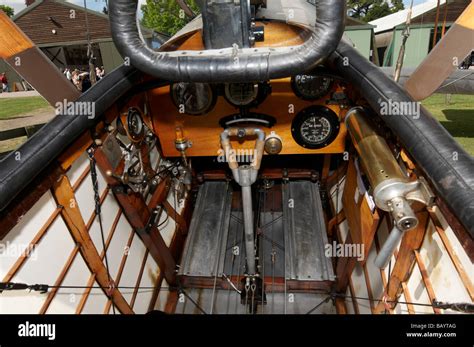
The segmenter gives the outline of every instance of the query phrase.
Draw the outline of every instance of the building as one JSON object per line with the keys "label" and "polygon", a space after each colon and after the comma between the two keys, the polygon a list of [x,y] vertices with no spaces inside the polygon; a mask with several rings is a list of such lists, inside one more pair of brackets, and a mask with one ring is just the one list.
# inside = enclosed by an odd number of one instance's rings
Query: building
{"label": "building", "polygon": [[[424,60],[431,50],[466,8],[470,4],[471,0],[430,0],[413,7],[410,35],[406,44],[406,54],[404,62],[404,67],[415,68]],[[368,24],[375,25],[375,41],[381,65],[386,66],[395,66],[402,41],[402,35],[405,30],[408,12],[408,7],[406,9],[373,21]],[[436,31],[436,40],[434,37]]]}
{"label": "building", "polygon": [[375,37],[374,30],[375,26],[351,17],[347,17],[346,20],[345,34],[353,43],[356,49],[365,57],[378,64],[379,60],[378,52],[375,48]]}
{"label": "building", "polygon": [[[43,52],[59,68],[77,68],[81,70],[88,70],[88,43],[90,42],[95,59],[95,66],[104,66],[107,73],[123,63],[122,58],[115,47],[111,36],[109,20],[106,14],[93,11],[63,0],[26,0],[27,7],[12,18],[18,26]],[[13,84],[22,80],[5,62],[0,61],[0,71],[7,71],[7,76],[11,85],[9,89],[13,90]],[[158,39],[161,43],[167,37],[153,35],[153,31],[141,29],[146,40]]]}

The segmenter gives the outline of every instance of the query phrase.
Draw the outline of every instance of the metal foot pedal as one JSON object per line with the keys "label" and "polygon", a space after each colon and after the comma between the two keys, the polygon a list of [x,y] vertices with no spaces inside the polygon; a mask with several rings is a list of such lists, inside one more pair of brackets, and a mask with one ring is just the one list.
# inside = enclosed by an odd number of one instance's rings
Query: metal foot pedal
{"label": "metal foot pedal", "polygon": [[184,249],[181,265],[178,275],[185,276],[183,282],[187,281],[193,283],[200,282],[195,278],[221,278],[223,273],[225,253],[229,228],[232,196],[232,191],[228,182],[207,182],[200,187],[192,220],[190,224],[189,232]]}
{"label": "metal foot pedal", "polygon": [[335,278],[332,266],[331,259],[325,256],[325,247],[328,241],[318,184],[306,181],[297,181],[288,183],[283,185],[283,210],[286,264],[286,275],[288,280],[298,282],[305,282],[311,287],[318,287],[318,283],[326,281],[333,281]]}

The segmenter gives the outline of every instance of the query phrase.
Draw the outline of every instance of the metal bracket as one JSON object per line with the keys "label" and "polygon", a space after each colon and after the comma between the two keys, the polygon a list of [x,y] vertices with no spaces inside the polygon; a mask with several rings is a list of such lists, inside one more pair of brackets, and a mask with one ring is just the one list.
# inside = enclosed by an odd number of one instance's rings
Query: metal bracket
{"label": "metal bracket", "polygon": [[436,198],[433,192],[429,186],[425,178],[423,177],[419,177],[418,180],[418,189],[415,190],[410,192],[406,195],[406,199],[410,201],[416,201],[420,202],[428,207],[430,207],[434,206],[435,198]]}

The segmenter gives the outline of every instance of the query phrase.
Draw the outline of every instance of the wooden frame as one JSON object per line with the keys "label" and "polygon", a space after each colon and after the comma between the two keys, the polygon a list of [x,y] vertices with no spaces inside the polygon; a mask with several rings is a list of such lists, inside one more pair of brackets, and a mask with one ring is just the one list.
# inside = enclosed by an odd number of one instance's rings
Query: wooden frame
{"label": "wooden frame", "polygon": [[[94,273],[99,284],[103,288],[104,294],[112,299],[114,303],[121,313],[133,313],[131,307],[126,301],[119,290],[115,288],[115,285],[103,263],[101,258],[90,237],[84,220],[76,204],[70,202],[75,202],[75,197],[73,189],[69,180],[66,176],[62,176],[60,180],[53,186],[53,195],[59,205],[62,206],[61,214],[73,238],[80,247],[80,251],[92,273]],[[105,288],[110,288],[108,292]]]}
{"label": "wooden frame", "polygon": [[107,172],[113,172],[112,166],[107,157],[99,147],[94,154],[99,168],[103,174],[109,186],[113,187],[114,195],[125,214],[126,218],[142,240],[150,253],[160,267],[169,283],[175,283],[176,275],[175,270],[176,264],[158,229],[154,226],[147,227],[151,216],[150,206],[156,206],[160,203],[164,202],[168,195],[169,189],[169,180],[163,180],[152,194],[152,198],[148,206],[145,201],[142,195],[127,192],[123,190],[116,178],[107,175]]}

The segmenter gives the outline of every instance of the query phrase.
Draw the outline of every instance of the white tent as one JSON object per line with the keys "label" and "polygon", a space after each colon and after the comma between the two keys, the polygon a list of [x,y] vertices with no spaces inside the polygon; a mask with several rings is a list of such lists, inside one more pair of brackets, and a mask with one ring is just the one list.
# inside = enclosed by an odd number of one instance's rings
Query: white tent
{"label": "white tent", "polygon": [[[409,9],[409,5],[405,7],[407,8],[398,12],[378,19],[368,23],[375,26],[374,30],[376,34],[385,32],[393,29],[393,28],[406,22]],[[429,0],[425,2],[415,6],[413,8],[412,18],[415,18],[436,8],[439,0]],[[441,0],[440,3],[442,5],[446,3],[446,0]]]}

